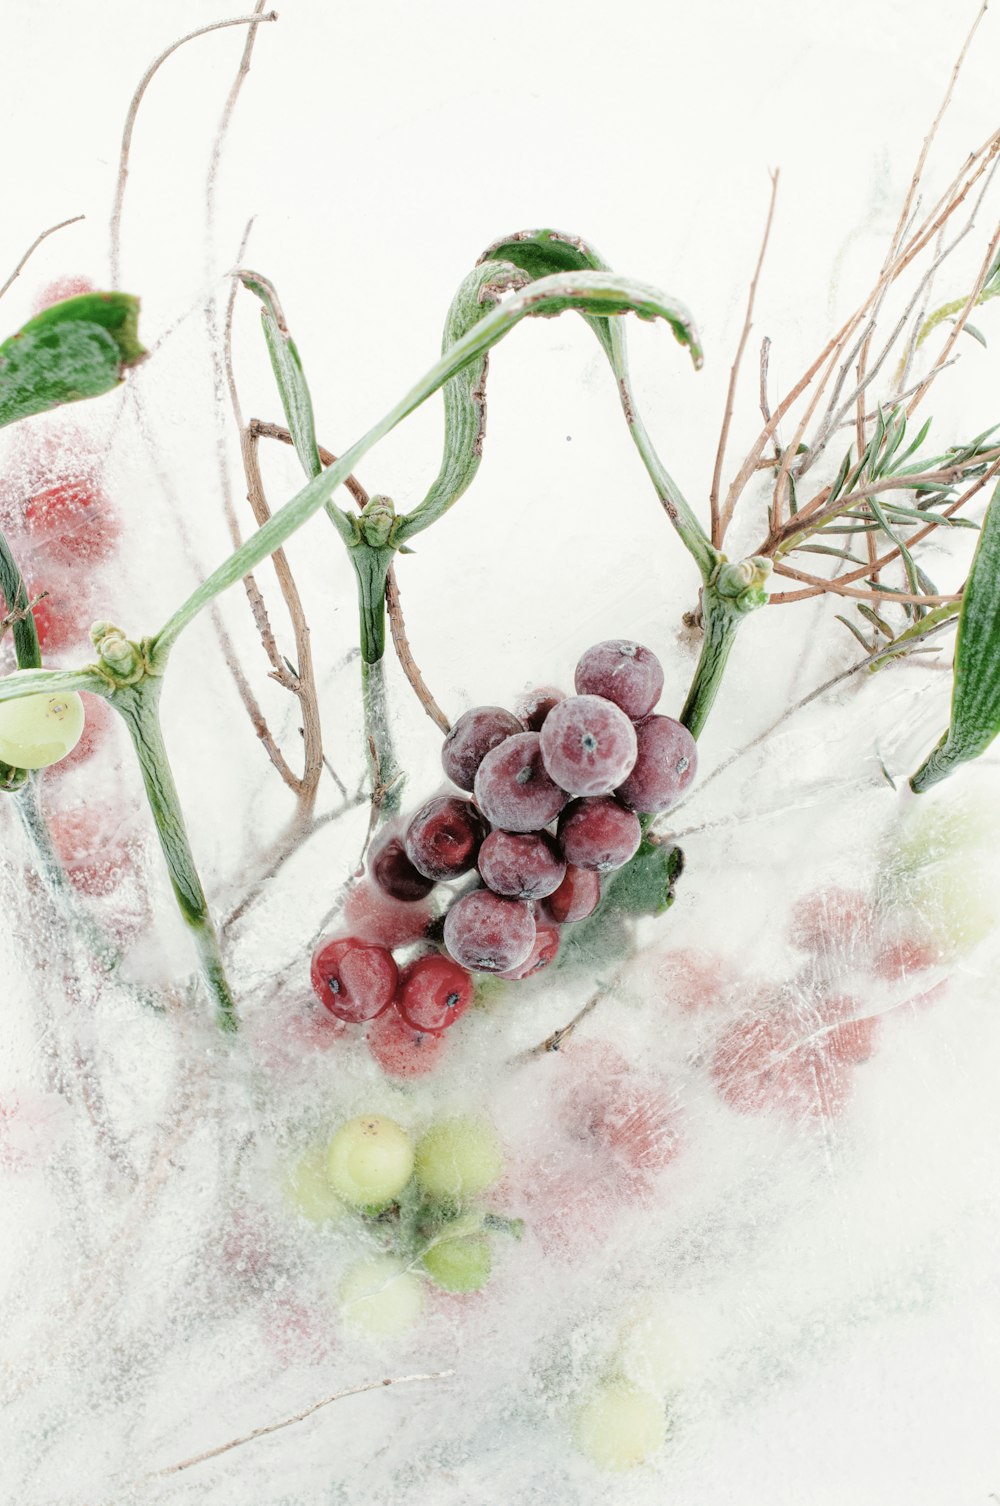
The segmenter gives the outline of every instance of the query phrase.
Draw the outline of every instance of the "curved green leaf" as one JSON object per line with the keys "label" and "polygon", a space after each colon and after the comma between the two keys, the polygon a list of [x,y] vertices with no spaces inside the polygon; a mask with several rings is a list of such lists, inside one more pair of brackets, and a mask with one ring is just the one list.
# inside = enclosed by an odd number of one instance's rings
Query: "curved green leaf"
{"label": "curved green leaf", "polygon": [[137,337],[138,299],[120,293],[93,293],[69,299],[42,312],[0,346],[0,427],[70,402],[102,395],[120,384],[127,370],[147,355]]}
{"label": "curved green leaf", "polygon": [[[631,434],[662,505],[707,582],[720,559],[680,489],[662,463],[639,414],[628,371],[624,330],[615,322],[594,312],[584,315],[602,345],[617,382],[620,401]],[[508,261],[534,279],[569,271],[608,271],[607,263],[584,239],[550,229],[522,231],[494,242],[483,254],[481,261],[500,259]],[[692,318],[682,303],[666,297],[662,317],[669,323],[678,342],[688,349],[696,370],[703,362],[702,348]]]}
{"label": "curved green leaf", "polygon": [[316,438],[312,401],[297,348],[290,335],[274,286],[260,274],[244,269],[237,274],[244,286],[259,298],[264,306],[261,311],[262,326],[288,427],[298,458],[308,478],[318,476],[322,468]]}
{"label": "curved green leaf", "polygon": [[35,694],[48,694],[73,691],[84,691],[108,697],[110,688],[107,680],[96,668],[85,668],[80,670],[28,670],[0,678],[0,702],[16,699]]}
{"label": "curved green leaf", "polygon": [[958,764],[980,756],[1000,732],[1000,486],[996,487],[987,510],[960,607],[955,653],[951,720],[947,732],[910,781],[911,789],[920,794],[950,775]]}

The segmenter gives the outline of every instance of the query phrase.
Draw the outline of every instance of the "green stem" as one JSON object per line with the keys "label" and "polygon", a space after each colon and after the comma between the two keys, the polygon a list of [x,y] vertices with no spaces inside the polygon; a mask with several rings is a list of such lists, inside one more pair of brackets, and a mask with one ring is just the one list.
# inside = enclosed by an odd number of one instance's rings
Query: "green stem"
{"label": "green stem", "polygon": [[737,633],[747,615],[767,602],[764,583],[771,569],[771,561],[757,555],[736,563],[722,562],[702,592],[703,642],[698,664],[680,719],[696,739],[704,727],[715,701]]}
{"label": "green stem", "polygon": [[0,530],[0,591],[6,602],[7,613],[16,615],[12,630],[16,661],[19,669],[39,669],[43,665],[35,621],[31,611],[29,598],[22,574],[10,550],[8,541]]}
{"label": "green stem", "polygon": [[382,792],[379,802],[379,819],[393,814],[399,809],[403,784],[402,771],[396,759],[387,713],[382,659],[370,662],[362,655],[361,665],[365,734],[369,768],[373,792]]}
{"label": "green stem", "polygon": [[223,1030],[236,1031],[237,1019],[231,988],[227,980],[220,945],[190,847],[160,725],[158,706],[162,681],[150,677],[133,686],[120,688],[111,701],[126,723],[138,759],[147,796],[179,909],[193,936],[206,982],[215,1001],[218,1023]]}

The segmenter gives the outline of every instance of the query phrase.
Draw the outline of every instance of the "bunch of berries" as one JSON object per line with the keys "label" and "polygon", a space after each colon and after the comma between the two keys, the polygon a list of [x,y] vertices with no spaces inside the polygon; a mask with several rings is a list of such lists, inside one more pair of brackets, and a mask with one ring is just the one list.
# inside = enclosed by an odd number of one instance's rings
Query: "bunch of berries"
{"label": "bunch of berries", "polygon": [[683,796],[696,771],[696,746],[690,733],[677,719],[653,713],[663,687],[663,669],[652,651],[629,640],[610,640],[589,648],[576,666],[574,697],[549,687],[521,699],[515,714],[497,706],[478,707],[461,716],[445,739],[441,756],[445,773],[461,793],[441,793],[424,804],[404,826],[388,827],[373,845],[368,861],[372,886],[391,905],[419,913],[438,884],[452,884],[477,870],[479,883],[450,897],[443,923],[443,951],[431,952],[400,970],[385,939],[353,934],[323,940],[313,957],[311,981],[320,1000],[336,1018],[356,1024],[385,1016],[394,1005],[405,1030],[438,1037],[466,1011],[473,997],[473,973],[523,980],[549,965],[558,952],[562,927],[590,916],[600,904],[602,876],[625,865],[637,852],[642,836],[641,816],[667,811]]}

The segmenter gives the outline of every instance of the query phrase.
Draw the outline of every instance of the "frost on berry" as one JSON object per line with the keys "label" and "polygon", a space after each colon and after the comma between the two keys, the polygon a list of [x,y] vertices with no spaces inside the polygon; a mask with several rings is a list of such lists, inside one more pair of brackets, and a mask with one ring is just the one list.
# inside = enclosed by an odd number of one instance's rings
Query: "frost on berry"
{"label": "frost on berry", "polygon": [[543,764],[539,733],[527,732],[510,737],[485,756],[474,781],[476,802],[490,823],[506,831],[518,833],[537,832],[554,820],[566,802],[567,796],[548,774]]}
{"label": "frost on berry", "polygon": [[650,714],[660,697],[664,681],[663,669],[657,657],[647,648],[630,640],[618,639],[601,642],[587,650],[578,662],[575,674],[575,687],[578,695],[592,695],[608,699],[620,707],[631,720],[638,721]]}
{"label": "frost on berry", "polygon": [[470,974],[452,959],[433,953],[414,961],[401,974],[395,1001],[396,1009],[414,1030],[440,1032],[454,1024],[468,1010],[473,998],[473,983]]}
{"label": "frost on berry", "polygon": [[658,813],[669,809],[676,804],[694,779],[697,766],[696,744],[689,731],[675,719],[662,716],[651,716],[636,727],[637,754],[633,768],[627,778],[616,790],[617,797],[631,809],[643,813]]}
{"label": "frost on berry", "polygon": [[425,1076],[435,1069],[445,1052],[448,1038],[444,1032],[430,1032],[414,1028],[395,1008],[377,1017],[368,1027],[365,1038],[370,1053],[386,1075],[403,1080]]}
{"label": "frost on berry", "polygon": [[516,714],[529,730],[538,732],[554,706],[566,698],[566,693],[556,687],[547,686],[536,688],[525,693],[516,701]]}
{"label": "frost on berry", "polygon": [[558,841],[566,860],[577,867],[590,868],[603,872],[615,870],[629,861],[639,848],[642,834],[639,821],[635,814],[609,796],[575,800],[560,814],[558,829]]}
{"label": "frost on berry", "polygon": [[475,868],[479,850],[488,829],[481,814],[470,801],[454,796],[440,796],[426,803],[412,818],[406,832],[405,843],[406,856],[421,875],[436,882],[448,882]]}
{"label": "frost on berry", "polygon": [[518,833],[496,830],[485,839],[479,855],[479,870],[485,884],[495,893],[512,898],[538,899],[555,892],[565,875],[566,864],[554,840],[546,832]]}
{"label": "frost on berry", "polygon": [[561,938],[559,925],[539,915],[536,918],[536,937],[531,951],[526,960],[517,967],[505,971],[498,975],[506,979],[521,980],[533,976],[548,967],[558,954]]}
{"label": "frost on berry", "polygon": [[544,766],[554,783],[574,796],[598,796],[610,793],[627,777],[636,761],[637,749],[636,730],[624,712],[610,701],[591,695],[566,698],[550,711],[539,736]]}
{"label": "frost on berry", "polygon": [[457,720],[445,739],[442,749],[442,763],[446,776],[464,790],[472,792],[477,771],[485,755],[509,737],[524,732],[524,724],[514,715],[500,707],[489,706],[476,708],[465,713]]}
{"label": "frost on berry", "polygon": [[375,883],[363,878],[351,888],[344,903],[344,919],[352,934],[365,941],[374,942],[390,949],[411,944],[422,939],[433,917],[431,905],[427,900],[405,901],[394,898]]}
{"label": "frost on berry", "polygon": [[535,921],[529,902],[497,896],[488,889],[479,889],[461,897],[452,904],[445,918],[444,941],[451,956],[464,967],[477,972],[500,973],[517,967],[529,958],[536,935]]}
{"label": "frost on berry", "polygon": [[601,898],[601,886],[600,875],[596,870],[567,865],[566,874],[558,889],[540,903],[540,911],[546,918],[559,924],[569,923],[585,919],[596,910]]}
{"label": "frost on berry", "polygon": [[394,997],[398,980],[398,970],[392,955],[385,947],[350,936],[323,940],[314,951],[311,966],[311,980],[318,999],[331,1014],[350,1023],[359,1023],[372,1019],[389,1007]]}

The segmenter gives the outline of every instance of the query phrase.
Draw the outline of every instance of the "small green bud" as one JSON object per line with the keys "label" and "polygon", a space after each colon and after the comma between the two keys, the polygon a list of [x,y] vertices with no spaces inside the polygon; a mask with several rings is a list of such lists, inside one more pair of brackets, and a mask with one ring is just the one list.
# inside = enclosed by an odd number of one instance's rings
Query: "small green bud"
{"label": "small green bud", "polygon": [[388,544],[396,519],[395,506],[388,496],[373,496],[363,509],[359,519],[361,535],[365,543],[374,548],[381,548]]}
{"label": "small green bud", "polygon": [[772,564],[771,559],[761,556],[752,556],[738,562],[725,562],[720,565],[714,584],[718,595],[731,600],[740,612],[748,612],[766,603],[767,597],[764,585],[771,572]]}
{"label": "small green bud", "polygon": [[91,627],[90,636],[98,655],[100,666],[119,683],[132,683],[141,678],[144,672],[143,653],[137,644],[127,639],[121,629],[106,621],[98,621]]}

